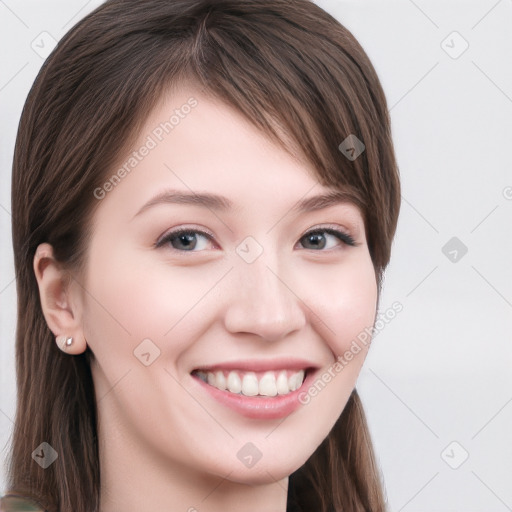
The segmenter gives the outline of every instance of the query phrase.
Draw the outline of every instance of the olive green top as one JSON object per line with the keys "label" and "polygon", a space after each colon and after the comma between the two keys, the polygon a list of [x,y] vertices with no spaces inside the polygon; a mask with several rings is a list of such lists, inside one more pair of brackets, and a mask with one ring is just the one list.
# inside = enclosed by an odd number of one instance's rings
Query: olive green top
{"label": "olive green top", "polygon": [[28,498],[12,494],[8,494],[0,498],[0,512],[45,512],[47,511],[34,501]]}

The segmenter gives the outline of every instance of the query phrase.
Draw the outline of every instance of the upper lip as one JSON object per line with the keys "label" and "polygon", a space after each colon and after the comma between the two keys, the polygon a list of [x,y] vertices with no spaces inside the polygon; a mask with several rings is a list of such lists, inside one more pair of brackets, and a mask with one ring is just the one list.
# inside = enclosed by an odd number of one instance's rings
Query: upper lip
{"label": "upper lip", "polygon": [[285,369],[290,370],[299,370],[319,367],[318,365],[306,360],[289,357],[283,357],[270,360],[257,359],[253,360],[243,360],[222,362],[209,365],[204,365],[196,367],[193,371],[201,370],[202,371],[229,370],[239,370],[260,372],[267,371],[273,371]]}

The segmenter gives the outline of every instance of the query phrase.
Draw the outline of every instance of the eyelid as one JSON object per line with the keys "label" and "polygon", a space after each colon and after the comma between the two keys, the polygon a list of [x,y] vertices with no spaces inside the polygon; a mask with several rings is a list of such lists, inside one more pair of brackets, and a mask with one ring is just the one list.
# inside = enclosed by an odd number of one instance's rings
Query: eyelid
{"label": "eyelid", "polygon": [[334,224],[319,224],[308,229],[299,239],[311,233],[322,231],[329,232],[330,230],[336,232],[336,233],[329,233],[336,237],[338,232],[339,233],[343,234],[351,244],[346,241],[343,242],[348,243],[348,245],[359,246],[361,242],[357,242],[357,234],[352,234],[352,230],[340,225]]}
{"label": "eyelid", "polygon": [[[154,245],[155,248],[158,248],[165,244],[167,238],[171,235],[176,236],[182,233],[186,233],[191,232],[198,233],[206,237],[213,243],[215,243],[215,236],[208,230],[204,228],[200,228],[193,226],[189,226],[185,225],[169,229],[162,234],[157,240]],[[178,251],[181,252],[198,252],[196,251]]]}

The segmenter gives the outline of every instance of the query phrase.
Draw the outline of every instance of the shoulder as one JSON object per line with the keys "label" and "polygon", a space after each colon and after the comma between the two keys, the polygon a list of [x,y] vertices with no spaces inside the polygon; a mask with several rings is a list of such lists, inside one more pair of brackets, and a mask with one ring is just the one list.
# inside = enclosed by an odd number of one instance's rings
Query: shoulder
{"label": "shoulder", "polygon": [[43,508],[36,502],[28,498],[12,494],[8,494],[0,498],[0,512],[46,512],[44,508]]}

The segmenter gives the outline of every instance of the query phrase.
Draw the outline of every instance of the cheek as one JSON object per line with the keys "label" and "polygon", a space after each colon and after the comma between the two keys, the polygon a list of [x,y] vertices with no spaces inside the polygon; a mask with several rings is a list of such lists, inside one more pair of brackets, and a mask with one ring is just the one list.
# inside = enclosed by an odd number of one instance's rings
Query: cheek
{"label": "cheek", "polygon": [[301,396],[301,402],[306,405],[305,409],[309,414],[309,418],[323,418],[325,424],[329,430],[341,414],[355,385],[369,348],[371,340],[371,330],[375,320],[378,291],[373,264],[368,253],[359,252],[339,266],[337,270],[320,266],[313,270],[314,274],[308,277],[308,282],[325,283],[324,287],[316,287],[316,292],[310,292],[307,300],[313,311],[317,313],[316,330],[331,353],[331,361],[319,371],[313,383]]}
{"label": "cheek", "polygon": [[[337,340],[335,353],[339,355],[347,350],[354,340],[360,339],[362,334],[366,333],[373,325],[376,313],[377,291],[373,270],[373,266],[358,276],[354,274],[348,276],[342,283],[343,291],[340,295],[339,299],[336,303],[337,307],[331,306],[329,312],[333,322],[336,333],[335,339]],[[369,345],[364,345],[360,348],[367,350]]]}
{"label": "cheek", "polygon": [[[366,253],[358,253],[336,269],[328,266],[310,267],[307,280],[309,292],[305,288],[303,296],[308,298],[305,301],[316,314],[316,327],[335,357],[345,352],[351,345],[353,341],[365,336],[369,339],[367,332],[372,328],[375,319],[377,300],[377,286],[374,269],[370,256]],[[365,352],[368,347],[362,343],[361,352]],[[317,283],[323,283],[322,287]]]}
{"label": "cheek", "polygon": [[[86,314],[84,324],[94,352],[94,340],[108,339],[109,346],[118,348],[130,348],[127,353],[130,357],[134,349],[145,339],[149,338],[162,350],[171,346],[175,355],[187,346],[187,332],[198,328],[194,313],[201,308],[201,303],[215,285],[223,273],[223,269],[217,268],[213,271],[205,267],[173,267],[162,258],[151,256],[147,253],[108,247],[112,250],[96,251],[92,250],[89,262],[89,271],[86,281],[86,288],[88,292]],[[194,316],[194,324],[189,321]]]}

